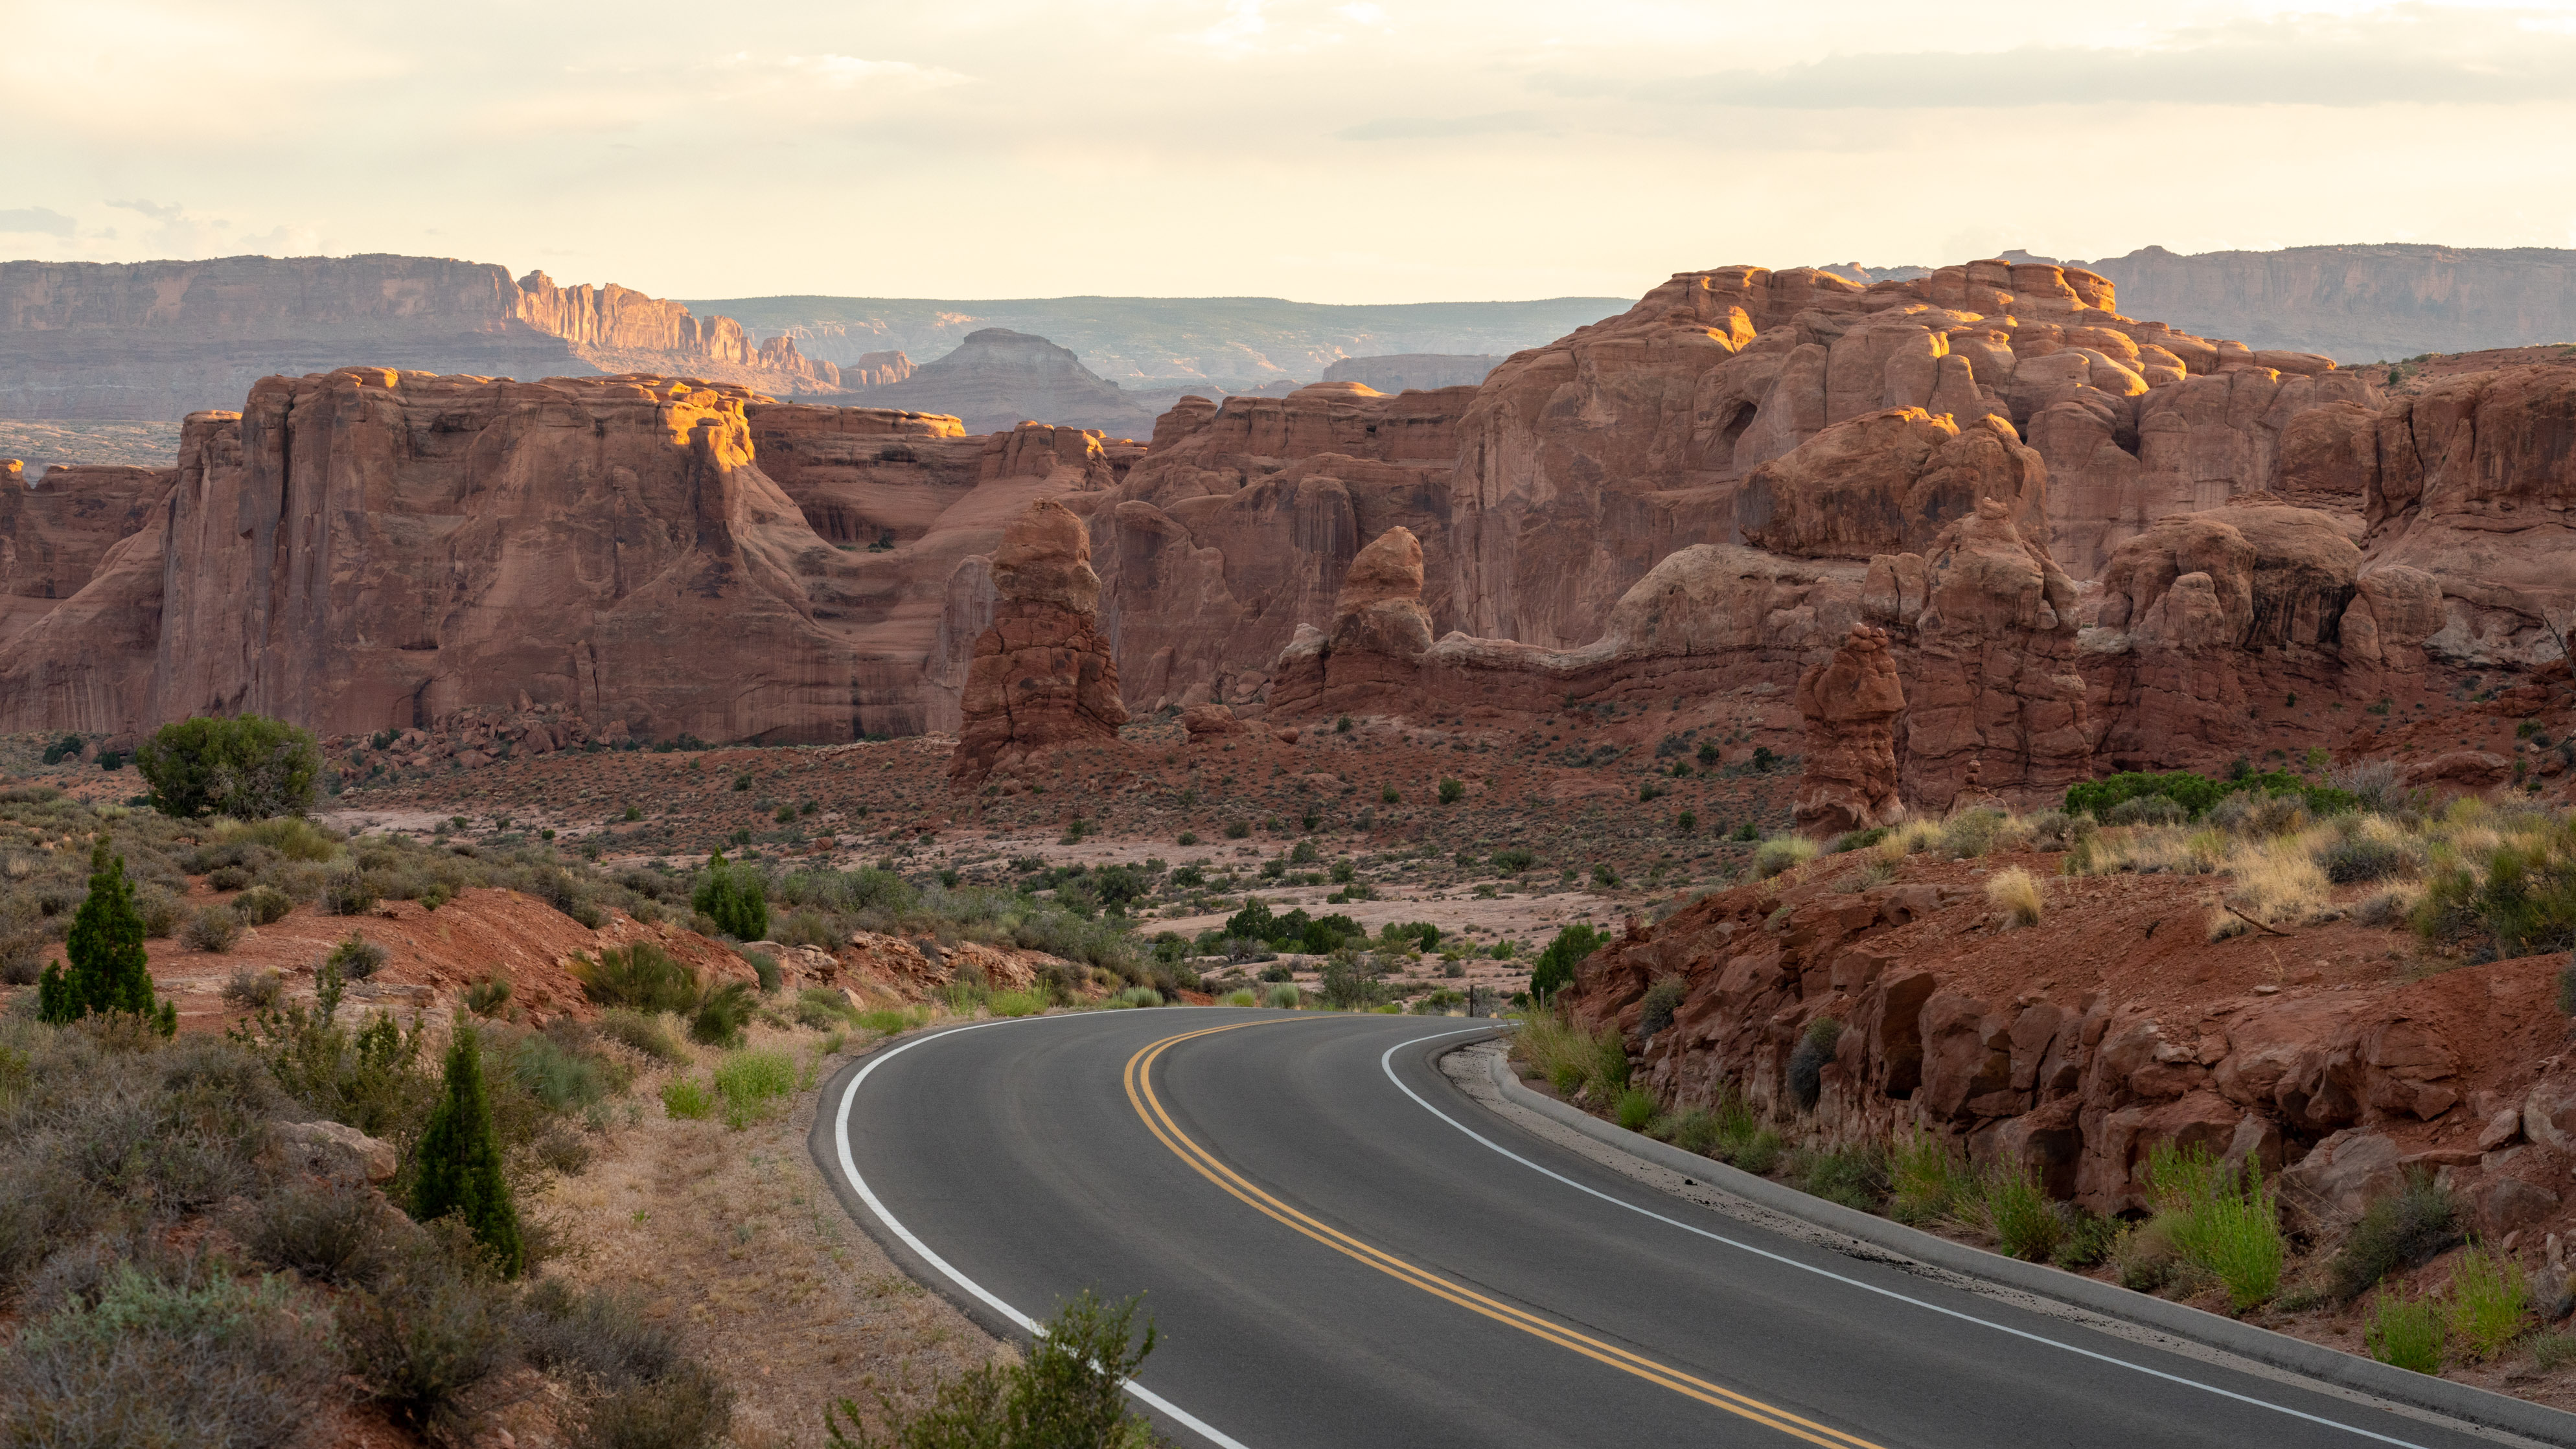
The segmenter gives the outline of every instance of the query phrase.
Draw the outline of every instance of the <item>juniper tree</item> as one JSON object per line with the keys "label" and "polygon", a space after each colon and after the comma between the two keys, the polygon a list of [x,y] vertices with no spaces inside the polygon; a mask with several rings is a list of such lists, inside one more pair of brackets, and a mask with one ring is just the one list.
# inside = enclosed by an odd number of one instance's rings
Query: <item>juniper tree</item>
{"label": "juniper tree", "polygon": [[525,1268],[525,1246],[510,1189],[504,1175],[481,1065],[478,1033],[460,1019],[446,1060],[444,1090],[420,1140],[412,1216],[425,1223],[452,1215],[460,1215],[476,1241],[491,1251],[503,1276],[516,1277]]}
{"label": "juniper tree", "polygon": [[131,1013],[152,1023],[164,1036],[175,1033],[175,1006],[155,999],[144,943],[145,929],[121,855],[112,854],[105,834],[95,839],[88,892],[64,943],[69,964],[49,963],[39,983],[39,1016],[47,1022],[68,1023],[93,1014]]}
{"label": "juniper tree", "polygon": [[692,908],[711,919],[720,931],[742,941],[765,939],[767,932],[766,882],[756,873],[739,870],[717,850],[708,861],[706,877],[700,881],[692,895]]}

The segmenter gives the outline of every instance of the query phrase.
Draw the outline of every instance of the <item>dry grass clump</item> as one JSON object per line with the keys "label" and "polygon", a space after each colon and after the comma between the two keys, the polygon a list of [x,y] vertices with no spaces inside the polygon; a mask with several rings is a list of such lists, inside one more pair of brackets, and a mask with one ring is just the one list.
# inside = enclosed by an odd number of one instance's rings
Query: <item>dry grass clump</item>
{"label": "dry grass clump", "polygon": [[1755,850],[1752,864],[1757,877],[1767,879],[1793,869],[1815,859],[1820,853],[1820,846],[1813,840],[1792,834],[1784,834],[1765,839]]}
{"label": "dry grass clump", "polygon": [[2233,883],[2224,898],[2225,909],[2212,911],[2208,936],[2213,941],[2247,931],[2246,916],[2261,924],[2274,926],[2305,921],[2328,907],[2332,887],[2310,853],[2296,837],[2278,837],[2240,844],[2228,857],[2226,867]]}
{"label": "dry grass clump", "polygon": [[2140,825],[2106,828],[2081,841],[2066,861],[2066,873],[2080,875],[2125,873],[2199,875],[2214,873],[2224,867],[2225,841],[2217,832],[2170,825]]}
{"label": "dry grass clump", "polygon": [[1917,817],[1892,827],[1873,848],[1881,860],[1891,865],[1899,863],[1907,856],[1932,848],[1942,840],[1944,832],[1941,823]]}
{"label": "dry grass clump", "polygon": [[2017,866],[2005,869],[1990,879],[1985,887],[1988,903],[2005,914],[2011,925],[2019,927],[2034,926],[2043,919],[2045,908],[2040,883],[2028,870]]}

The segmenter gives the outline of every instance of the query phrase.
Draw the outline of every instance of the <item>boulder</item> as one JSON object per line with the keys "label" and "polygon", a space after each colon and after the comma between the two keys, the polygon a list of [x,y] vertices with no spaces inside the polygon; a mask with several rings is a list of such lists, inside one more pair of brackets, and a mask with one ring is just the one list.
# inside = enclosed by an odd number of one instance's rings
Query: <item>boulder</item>
{"label": "boulder", "polygon": [[2324,1224],[2339,1224],[2356,1220],[2372,1200],[2396,1190],[2403,1182],[2400,1150],[2394,1141],[2382,1133],[2352,1127],[2327,1136],[2298,1161],[2284,1169],[2280,1181],[2284,1199]]}
{"label": "boulder", "polygon": [[272,1125],[273,1139],[279,1151],[301,1170],[330,1175],[356,1177],[377,1185],[391,1180],[399,1168],[399,1155],[393,1143],[370,1136],[353,1127],[332,1121],[282,1122]]}

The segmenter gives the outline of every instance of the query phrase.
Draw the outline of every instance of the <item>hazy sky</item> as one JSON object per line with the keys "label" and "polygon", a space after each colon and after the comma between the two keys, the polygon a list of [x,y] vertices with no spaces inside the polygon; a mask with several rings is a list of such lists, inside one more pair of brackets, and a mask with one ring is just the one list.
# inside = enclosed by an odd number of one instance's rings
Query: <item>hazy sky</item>
{"label": "hazy sky", "polygon": [[689,298],[811,293],[948,297],[1260,294],[1334,303],[1635,294],[1676,270],[1737,262],[1935,264],[2017,247],[2059,256],[2389,240],[2487,246],[2576,244],[2576,4],[2169,3],[2112,8],[2017,0],[1727,4],[1363,0],[947,0],[938,4],[325,4],[7,0],[0,77],[9,141],[0,171],[0,256],[97,260],[378,251],[450,255]]}

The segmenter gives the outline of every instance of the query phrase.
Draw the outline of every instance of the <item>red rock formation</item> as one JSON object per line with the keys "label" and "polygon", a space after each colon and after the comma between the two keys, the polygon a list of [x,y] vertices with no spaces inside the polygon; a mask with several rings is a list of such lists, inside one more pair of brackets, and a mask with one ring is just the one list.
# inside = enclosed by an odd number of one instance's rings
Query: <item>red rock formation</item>
{"label": "red rock formation", "polygon": [[2565,656],[2565,635],[2576,623],[2575,528],[2567,521],[2576,493],[2576,368],[2527,366],[2453,377],[2388,408],[2379,419],[2376,468],[2364,499],[2373,563],[2415,568],[2440,580],[2446,616],[2425,647],[2448,659],[2465,664],[2540,663]]}
{"label": "red rock formation", "polygon": [[1271,670],[1270,703],[1275,711],[1290,715],[1331,714],[1351,709],[1378,710],[1418,689],[1421,661],[1433,646],[1430,618],[1421,603],[1424,573],[1421,544],[1409,530],[1398,526],[1385,532],[1355,556],[1346,574],[1327,633],[1305,625]]}
{"label": "red rock formation", "polygon": [[948,774],[958,789],[979,785],[994,772],[1016,772],[1054,748],[1085,743],[1116,746],[1118,729],[1127,719],[1108,645],[1095,630],[1101,581],[1091,568],[1089,538],[1080,519],[1053,500],[1040,500],[1011,524],[991,563],[998,596],[992,625],[976,639],[963,699],[964,720]]}
{"label": "red rock formation", "polygon": [[0,473],[0,646],[87,585],[107,551],[116,543],[142,530],[176,477],[176,470],[132,467],[53,467],[30,489],[14,459]]}
{"label": "red rock formation", "polygon": [[2056,788],[2089,775],[2092,740],[2087,718],[2085,682],[2075,668],[2075,588],[2044,550],[2021,534],[1999,500],[1980,499],[1971,515],[1946,528],[1927,556],[1891,555],[1872,560],[1862,605],[1905,642],[1904,794],[1920,808],[1944,809],[1973,778],[1985,789],[2020,791]]}
{"label": "red rock formation", "polygon": [[1796,700],[1807,727],[1804,776],[1794,805],[1794,821],[1801,830],[1827,835],[1893,823],[1905,813],[1899,797],[1894,725],[1907,702],[1883,631],[1857,624],[1831,658],[1812,667],[1799,680]]}
{"label": "red rock formation", "polygon": [[[1118,490],[1079,503],[1093,524],[1105,589],[1104,624],[1117,637],[1129,702],[1140,711],[1209,698],[1246,706],[1262,696],[1272,658],[1303,628],[1328,628],[1345,576],[1364,541],[1401,526],[1422,543],[1426,582],[1445,577],[1441,544],[1456,421],[1474,394],[1464,388],[1386,398],[1354,383],[1314,384],[1283,398],[1237,395],[1218,404],[1189,397],[1157,423],[1153,444]],[[1447,623],[1445,595],[1435,585],[1421,599],[1435,633]]]}
{"label": "red rock formation", "polygon": [[1755,468],[1737,495],[1737,520],[1745,541],[1754,546],[1793,556],[1866,559],[1882,553],[1921,552],[1947,525],[1968,515],[1982,498],[1999,501],[2020,528],[2044,535],[2047,516],[2047,473],[2037,453],[2022,445],[2008,424],[1990,415],[1972,416],[1964,429],[1950,414],[1931,415],[1918,408],[1895,408],[1832,424],[1793,452]]}

